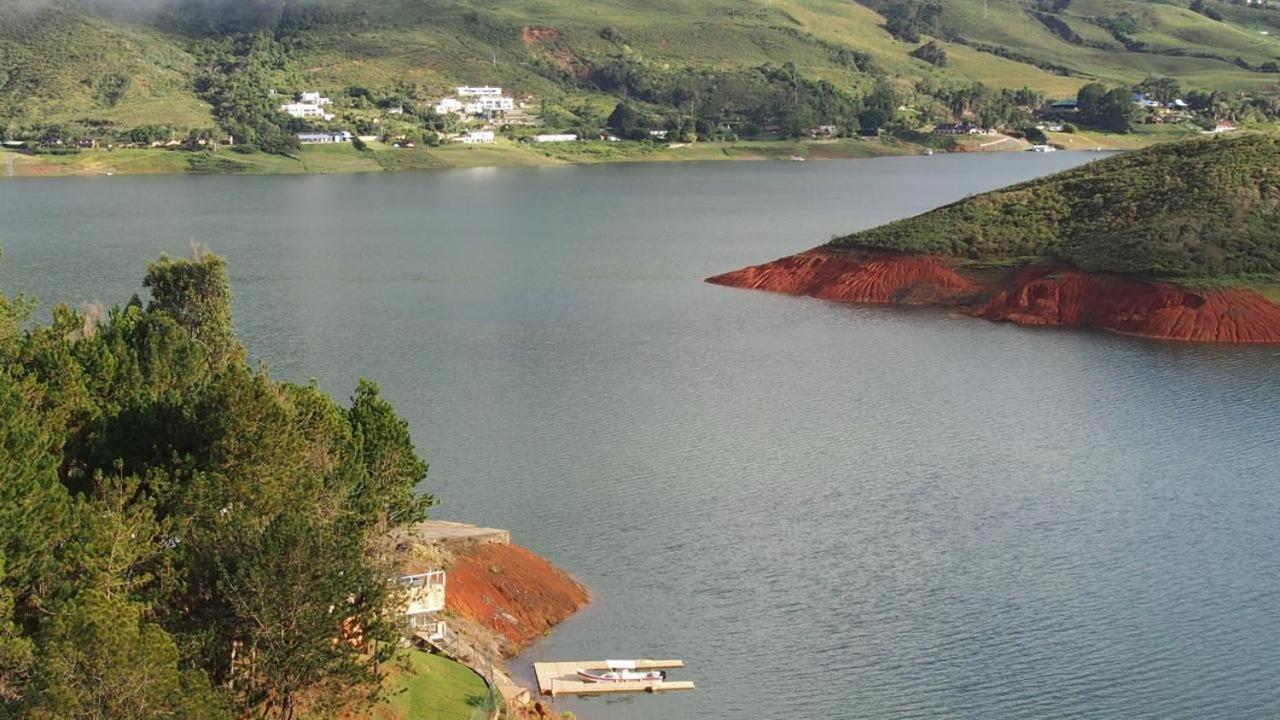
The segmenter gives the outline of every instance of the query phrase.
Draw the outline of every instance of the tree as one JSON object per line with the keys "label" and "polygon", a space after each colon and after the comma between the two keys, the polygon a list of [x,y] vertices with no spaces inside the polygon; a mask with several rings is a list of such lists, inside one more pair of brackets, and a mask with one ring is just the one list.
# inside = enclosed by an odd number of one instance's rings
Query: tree
{"label": "tree", "polygon": [[[26,637],[13,617],[14,605],[13,592],[6,587],[0,584],[0,710],[6,705],[12,705],[23,699],[25,689],[34,661],[34,648],[30,639]],[[4,556],[0,551],[0,578],[4,577]]]}
{"label": "tree", "polygon": [[884,127],[895,119],[899,102],[896,92],[890,84],[881,80],[863,100],[863,108],[857,118],[862,129],[874,130]]}
{"label": "tree", "polygon": [[152,300],[148,307],[149,312],[159,311],[168,314],[195,339],[203,343],[208,349],[211,360],[216,364],[224,364],[240,351],[234,338],[231,320],[231,294],[224,260],[199,246],[193,246],[191,260],[176,260],[164,255],[157,261],[148,265],[144,286],[151,289]]}
{"label": "tree", "polygon": [[895,37],[906,42],[919,42],[922,34],[936,34],[942,11],[942,5],[935,0],[902,0],[891,5],[885,10],[884,15],[886,20],[885,27]]}
{"label": "tree", "polygon": [[1148,77],[1134,87],[1134,91],[1145,95],[1150,98],[1166,104],[1182,97],[1182,92],[1179,82],[1174,78],[1153,75]]}
{"label": "tree", "polygon": [[154,297],[103,312],[54,307],[52,324],[22,328],[25,309],[0,297],[8,323],[0,337],[0,602],[0,717],[65,718],[222,718],[224,710],[281,717],[368,701],[378,688],[376,665],[385,659],[397,634],[387,609],[395,604],[385,536],[394,525],[421,519],[433,499],[419,490],[428,468],[414,449],[407,427],[371,382],[360,384],[346,409],[315,387],[280,383],[249,367],[232,330],[229,287],[222,259],[200,251],[192,260],[161,259],[149,267],[146,282]]}
{"label": "tree", "polygon": [[[0,369],[0,508],[0,556],[6,561],[0,585],[7,596],[11,615],[0,615],[0,622],[11,616],[27,630],[33,629],[49,608],[72,593],[62,553],[71,548],[77,522],[75,506],[58,477],[57,441],[45,428],[28,398],[42,390],[34,381],[19,382]],[[12,689],[15,684],[11,678],[6,684]]]}
{"label": "tree", "polygon": [[1137,120],[1138,110],[1133,100],[1131,91],[1125,88],[1116,88],[1108,90],[1101,83],[1091,83],[1081,88],[1077,96],[1077,108],[1079,117],[1083,122],[1112,132],[1129,133]]}
{"label": "tree", "polygon": [[1103,98],[1108,90],[1105,85],[1096,82],[1087,84],[1080,89],[1077,94],[1077,110],[1081,117],[1087,119],[1096,116],[1100,109]]}
{"label": "tree", "polygon": [[1105,93],[1095,122],[1109,131],[1119,133],[1129,133],[1137,121],[1138,109],[1133,101],[1131,92],[1124,88],[1115,88]]}
{"label": "tree", "polygon": [[225,720],[230,717],[199,671],[180,671],[177,645],[161,627],[142,619],[140,606],[119,598],[112,598],[90,589],[59,608],[40,639],[40,658],[33,682],[38,690],[29,694],[23,707],[25,716],[38,720],[72,719],[189,720]]}
{"label": "tree", "polygon": [[646,118],[629,104],[625,102],[619,102],[606,121],[606,126],[621,137],[632,140],[643,140],[649,138],[649,124]]}
{"label": "tree", "polygon": [[1049,137],[1040,129],[1033,126],[1022,128],[1020,131],[1024,138],[1030,142],[1039,145],[1048,143]]}
{"label": "tree", "polygon": [[369,518],[385,517],[393,524],[417,522],[424,518],[426,509],[435,502],[431,495],[415,493],[415,489],[427,478],[428,466],[416,453],[407,424],[381,396],[376,383],[361,379],[347,414],[356,442],[357,453],[362,463],[365,482],[355,493]]}
{"label": "tree", "polygon": [[934,41],[930,41],[911,52],[911,56],[938,67],[944,67],[947,63],[947,56],[945,50]]}
{"label": "tree", "polygon": [[[232,671],[242,681],[235,683],[243,706],[262,706],[268,716],[291,720],[309,706],[335,710],[347,699],[351,687],[363,687],[366,693],[376,692],[377,678],[355,650],[371,639],[390,640],[393,630],[384,612],[389,594],[389,573],[380,567],[378,573],[364,563],[362,534],[340,524],[332,527],[317,518],[290,510],[275,518],[258,537],[251,537],[220,570],[240,637],[243,663]],[[301,703],[305,690],[307,706]]]}

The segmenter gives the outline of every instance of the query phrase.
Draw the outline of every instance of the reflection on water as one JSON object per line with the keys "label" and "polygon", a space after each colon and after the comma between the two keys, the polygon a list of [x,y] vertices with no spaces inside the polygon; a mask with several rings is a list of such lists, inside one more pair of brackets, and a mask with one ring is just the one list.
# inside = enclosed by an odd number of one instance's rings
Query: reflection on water
{"label": "reflection on water", "polygon": [[1276,621],[1280,557],[1280,350],[1177,345],[1086,333],[1016,328],[921,310],[854,307],[705,285],[701,277],[807,248],[831,237],[1091,158],[1059,153],[806,163],[594,167],[306,178],[127,178],[0,183],[4,214],[2,288],[35,292],[45,301],[122,300],[137,290],[145,259],[199,240],[230,257],[239,334],[273,373],[348,395],[360,375],[376,378],[408,419],[428,460],[440,516],[511,528],[517,539],[568,568],[592,589],[595,603],[520,660],[682,656],[699,690],[674,696],[556,702],[585,718],[1274,717],[1280,713]]}

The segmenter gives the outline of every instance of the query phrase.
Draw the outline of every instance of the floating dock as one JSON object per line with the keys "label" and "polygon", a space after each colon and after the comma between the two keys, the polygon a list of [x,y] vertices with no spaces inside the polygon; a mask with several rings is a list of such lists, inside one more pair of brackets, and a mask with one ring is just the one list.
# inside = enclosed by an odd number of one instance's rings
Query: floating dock
{"label": "floating dock", "polygon": [[[582,681],[577,674],[577,669],[608,671],[619,661],[603,661],[535,662],[534,669],[541,694],[554,696],[568,694],[588,695],[593,694],[636,692],[661,692],[675,690],[691,690],[695,687],[692,681],[631,681],[599,683]],[[636,670],[658,670],[684,667],[683,660],[651,660],[642,659],[627,661]]]}

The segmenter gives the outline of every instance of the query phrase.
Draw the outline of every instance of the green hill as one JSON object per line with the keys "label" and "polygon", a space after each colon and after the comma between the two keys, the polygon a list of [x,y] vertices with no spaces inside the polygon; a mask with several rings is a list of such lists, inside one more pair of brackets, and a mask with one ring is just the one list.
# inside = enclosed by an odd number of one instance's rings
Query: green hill
{"label": "green hill", "polygon": [[[741,91],[715,103],[740,103],[744,97],[776,96],[782,105],[798,83],[825,83],[835,101],[814,100],[813,108],[852,107],[885,79],[897,90],[898,101],[927,115],[950,104],[936,89],[983,83],[997,89],[1029,88],[1050,97],[1068,96],[1090,81],[1129,86],[1153,74],[1174,77],[1187,89],[1233,91],[1274,86],[1280,61],[1280,10],[1240,7],[1221,0],[1201,0],[1207,7],[1195,13],[1179,0],[945,0],[937,12],[904,34],[891,18],[928,0],[564,0],[183,0],[0,0],[0,131],[63,123],[122,128],[153,124],[185,129],[244,129],[227,120],[225,88],[235,85],[241,107],[258,93],[316,89],[341,99],[339,117],[349,124],[359,119],[360,103],[346,99],[347,88],[370,89],[369,98],[402,98],[424,105],[457,83],[498,84],[535,103],[551,126],[597,126],[624,95],[653,113],[667,116],[688,111],[679,86],[697,93]],[[250,60],[226,38],[258,32],[275,44]],[[932,39],[946,56],[930,63],[911,54]],[[756,68],[786,65],[789,73],[759,80]],[[741,114],[786,124],[776,114],[745,108]],[[802,114],[795,122],[832,119]]]}
{"label": "green hill", "polygon": [[975,196],[912,218],[834,240],[832,246],[881,248],[952,256],[980,262],[1015,262],[1045,258],[1066,262],[1088,271],[1112,271],[1164,278],[1203,278],[1280,274],[1280,140],[1256,134],[1230,139],[1219,138],[1167,144],[1102,160],[1067,172]]}

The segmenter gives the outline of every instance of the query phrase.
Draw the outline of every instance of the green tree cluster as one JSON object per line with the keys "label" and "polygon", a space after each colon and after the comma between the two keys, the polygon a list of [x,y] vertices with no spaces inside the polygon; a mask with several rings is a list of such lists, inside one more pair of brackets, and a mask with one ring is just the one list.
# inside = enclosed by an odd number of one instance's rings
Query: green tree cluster
{"label": "green tree cluster", "polygon": [[922,35],[932,35],[937,33],[942,12],[942,4],[934,0],[901,0],[890,4],[883,10],[885,21],[885,29],[897,38],[906,42],[919,42]]}
{"label": "green tree cluster", "polygon": [[[621,115],[608,121],[608,126],[616,131],[622,128],[621,121],[651,122],[651,127],[682,129],[687,120],[693,120],[698,136],[711,135],[715,128],[726,125],[739,129],[744,135],[755,135],[774,125],[797,137],[810,128],[822,124],[835,125],[849,131],[857,130],[862,100],[826,82],[806,79],[792,63],[733,70],[686,69],[675,71],[657,69],[635,60],[617,58],[595,68],[585,81],[595,90],[623,96],[626,109]],[[662,108],[662,120],[642,112],[639,103]]]}
{"label": "green tree cluster", "polygon": [[279,98],[274,95],[272,79],[284,70],[287,60],[285,47],[273,37],[263,32],[205,41],[194,46],[201,65],[195,89],[212,105],[215,117],[221,126],[240,143],[269,153],[288,154],[300,148],[295,132],[303,127],[293,118],[279,111]]}
{"label": "green tree cluster", "polygon": [[1126,88],[1118,87],[1109,89],[1101,83],[1091,83],[1082,87],[1077,93],[1077,109],[1079,119],[1085,124],[1118,133],[1127,133],[1132,130],[1140,115],[1140,111],[1134,100],[1132,91]]}
{"label": "green tree cluster", "polygon": [[428,468],[416,453],[407,427],[371,382],[361,381],[346,408],[313,386],[280,382],[249,366],[232,330],[230,290],[222,257],[199,251],[190,259],[162,258],[149,266],[144,283],[152,292],[145,306],[138,298],[112,310],[55,308],[51,324],[29,326],[30,302],[0,297],[0,718],[210,720],[250,715],[273,718],[324,717],[377,696],[377,664],[387,658],[399,632],[389,608],[399,600],[387,538],[390,528],[421,519],[433,499],[420,491]]}
{"label": "green tree cluster", "polygon": [[1234,138],[1202,139],[1166,144],[1102,160],[1052,176],[974,196],[930,212],[832,241],[835,246],[885,248],[901,251],[945,255],[974,260],[1049,259],[1090,271],[1111,271],[1158,278],[1280,277],[1280,140],[1263,135],[1244,135]]}
{"label": "green tree cluster", "polygon": [[935,41],[931,40],[910,52],[911,56],[938,67],[943,67],[947,65],[948,60],[945,50]]}

